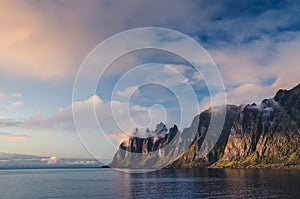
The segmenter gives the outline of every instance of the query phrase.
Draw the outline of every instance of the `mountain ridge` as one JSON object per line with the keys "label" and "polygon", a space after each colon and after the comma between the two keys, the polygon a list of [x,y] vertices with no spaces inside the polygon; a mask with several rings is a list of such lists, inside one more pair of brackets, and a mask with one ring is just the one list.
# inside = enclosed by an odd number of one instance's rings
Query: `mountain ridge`
{"label": "mountain ridge", "polygon": [[[181,135],[186,139],[193,139],[192,143],[186,151],[180,151],[180,146],[184,146],[184,144],[175,139],[176,147],[173,151],[167,151],[162,157],[149,157],[148,162],[152,159],[172,157],[177,155],[173,163],[169,164],[168,167],[176,168],[181,167],[200,167],[261,168],[300,168],[300,84],[289,90],[279,89],[273,98],[262,100],[260,105],[253,104],[241,105],[226,105],[227,112],[223,129],[217,142],[211,151],[206,155],[200,154],[200,148],[208,143],[203,143],[211,118],[211,112],[206,110],[194,117],[193,121],[190,127],[184,129]],[[119,149],[114,158],[110,166],[115,167],[129,167],[139,165],[142,167],[146,165],[144,160],[137,160],[135,156],[128,153],[140,148],[149,148],[150,138],[143,138],[143,142],[137,142],[124,150]],[[171,142],[167,137],[162,137],[163,143],[157,147],[152,149],[152,151],[159,150]],[[166,135],[172,133],[173,139],[179,130],[173,126]],[[193,131],[195,135],[193,138],[189,137],[189,133]],[[128,141],[133,143],[136,138],[132,137]],[[149,151],[138,151],[141,153],[148,153]]]}

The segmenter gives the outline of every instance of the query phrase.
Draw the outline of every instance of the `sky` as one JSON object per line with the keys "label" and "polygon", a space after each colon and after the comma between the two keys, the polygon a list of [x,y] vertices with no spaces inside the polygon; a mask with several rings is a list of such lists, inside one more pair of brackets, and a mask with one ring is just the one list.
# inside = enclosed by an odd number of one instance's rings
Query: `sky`
{"label": "sky", "polygon": [[[75,1],[52,0],[44,1],[25,0],[21,1],[0,1],[0,152],[79,158],[92,157],[79,138],[82,133],[103,149],[99,153],[100,158],[110,158],[121,140],[126,136],[122,131],[129,133],[135,127],[154,129],[156,123],[165,122],[168,127],[182,122],[182,128],[188,126],[193,116],[210,105],[210,97],[204,77],[200,74],[183,58],[168,52],[150,49],[131,52],[119,58],[109,66],[96,86],[96,91],[72,100],[73,90],[76,75],[83,63],[93,65],[93,59],[89,62],[86,57],[99,44],[113,35],[133,28],[150,27],[161,27],[181,32],[198,42],[207,51],[217,67],[223,80],[227,98],[227,103],[234,104],[260,103],[261,99],[273,97],[278,89],[290,89],[300,82],[299,54],[300,50],[300,3],[296,1],[236,1],[232,0],[216,1],[169,1],[163,0],[155,1]],[[185,98],[188,105],[184,105],[184,111],[188,112],[189,117],[180,117],[183,111],[178,98],[178,93],[174,93],[171,88],[179,88],[183,97],[193,88],[198,104]],[[106,135],[100,135],[96,138],[88,132],[99,132],[99,127],[91,123],[90,107],[95,107],[97,118]],[[78,135],[73,118],[72,107],[76,108],[82,116],[78,119],[86,126]],[[108,54],[115,52],[119,45],[115,44],[105,49]],[[154,81],[146,85],[138,86],[140,79]],[[145,37],[131,37],[137,43],[144,41]],[[119,118],[119,127],[114,124],[113,117]],[[130,110],[128,114],[126,102],[129,98]],[[173,42],[172,38],[168,41],[161,39],[159,43]],[[90,82],[87,75],[82,82]],[[104,69],[103,65],[97,65],[98,69]],[[100,53],[97,59],[104,60]],[[91,75],[98,72],[91,70]],[[187,50],[190,55],[194,52]],[[185,49],[184,45],[178,47]]]}

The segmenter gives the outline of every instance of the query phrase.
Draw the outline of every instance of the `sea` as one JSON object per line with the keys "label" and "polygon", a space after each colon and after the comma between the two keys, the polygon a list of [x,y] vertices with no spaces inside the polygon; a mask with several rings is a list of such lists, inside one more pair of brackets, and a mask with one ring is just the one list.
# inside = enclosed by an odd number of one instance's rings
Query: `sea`
{"label": "sea", "polygon": [[51,199],[64,199],[68,198],[72,199],[107,198],[135,198],[139,199],[154,198],[180,198],[184,199],[189,198],[300,198],[300,170],[276,169],[166,169],[145,173],[131,173],[109,169],[86,168],[82,169],[10,169],[0,170],[0,199],[40,199],[44,198]]}

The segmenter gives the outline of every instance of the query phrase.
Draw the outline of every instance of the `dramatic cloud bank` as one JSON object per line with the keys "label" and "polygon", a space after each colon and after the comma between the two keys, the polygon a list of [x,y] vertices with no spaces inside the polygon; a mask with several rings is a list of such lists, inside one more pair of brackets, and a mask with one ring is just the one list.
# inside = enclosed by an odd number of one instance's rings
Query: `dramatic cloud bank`
{"label": "dramatic cloud bank", "polygon": [[[136,85],[123,85],[116,91],[114,100],[108,92],[113,89],[118,79],[133,66],[149,63],[162,63],[161,71],[154,67],[143,70],[142,74],[155,74],[152,80],[159,80],[169,87],[179,84],[190,84],[195,91],[199,102],[200,111],[210,106],[210,98],[205,83],[205,77],[198,73],[181,58],[170,53],[152,50],[132,52],[121,57],[113,63],[105,73],[105,86],[101,87],[102,81],[100,81],[97,90],[79,100],[72,102],[72,87],[78,69],[86,56],[94,47],[107,38],[115,34],[132,28],[145,27],[163,27],[179,31],[191,37],[201,44],[209,53],[218,67],[223,78],[227,95],[227,102],[233,104],[259,102],[264,98],[272,97],[279,88],[291,88],[300,82],[299,54],[300,50],[300,2],[291,0],[283,1],[237,1],[189,1],[175,0],[171,2],[166,0],[142,1],[131,0],[127,1],[61,1],[51,0],[47,1],[0,1],[0,133],[0,151],[9,147],[11,151],[22,151],[25,147],[29,154],[51,139],[56,147],[49,147],[47,154],[52,154],[52,150],[60,151],[59,143],[69,143],[69,138],[78,139],[74,126],[72,107],[76,107],[80,114],[80,120],[86,132],[99,131],[98,126],[90,120],[95,104],[95,113],[109,138],[120,141],[126,135],[119,132],[130,133],[136,126],[128,121],[127,105],[124,100],[129,96],[135,95],[130,114],[137,124],[152,124],[164,119],[165,112],[172,116],[167,120],[177,123],[178,107],[172,106],[172,94],[153,85],[141,89]],[[127,118],[116,123],[112,113],[112,105],[118,117]],[[183,78],[175,78],[168,68],[183,74]],[[155,100],[159,104],[166,105],[169,112],[154,104]],[[118,45],[109,47],[106,51],[111,53]],[[198,104],[194,107],[189,107],[187,102],[186,107],[196,110]],[[184,48],[184,43],[179,43],[178,48]],[[151,121],[150,115],[158,121]],[[141,75],[134,78],[147,78]],[[131,38],[138,42],[140,38]],[[190,54],[195,52],[186,50]],[[186,125],[191,121],[184,121]],[[186,94],[183,88],[182,93]]]}

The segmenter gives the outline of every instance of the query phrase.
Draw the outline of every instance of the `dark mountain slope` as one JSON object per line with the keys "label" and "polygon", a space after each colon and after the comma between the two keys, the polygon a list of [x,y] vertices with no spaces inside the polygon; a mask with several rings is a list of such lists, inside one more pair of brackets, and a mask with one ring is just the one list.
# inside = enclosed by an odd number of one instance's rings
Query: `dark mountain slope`
{"label": "dark mountain slope", "polygon": [[[279,90],[274,98],[263,100],[259,106],[255,104],[238,106],[231,105],[227,105],[227,110],[226,117],[223,129],[218,141],[210,152],[202,158],[200,150],[201,146],[205,149],[207,143],[203,143],[210,122],[211,116],[210,110],[206,110],[194,118],[191,127],[185,129],[180,133],[175,125],[168,131],[164,125],[160,124],[164,130],[164,133],[156,132],[156,137],[154,143],[154,137],[144,138],[138,138],[132,137],[126,142],[122,143],[111,165],[117,167],[126,167],[136,165],[141,168],[153,161],[150,165],[158,167],[160,160],[167,159],[175,160],[169,167],[234,167],[238,168],[251,167],[290,167],[288,168],[300,167],[300,84],[290,90]],[[145,155],[143,159],[137,159],[135,153],[148,154],[159,149],[161,152],[159,156]],[[163,150],[172,141],[173,149]],[[187,147],[189,150],[182,150]],[[189,147],[186,145],[192,143]],[[134,153],[128,153],[129,151]]]}

